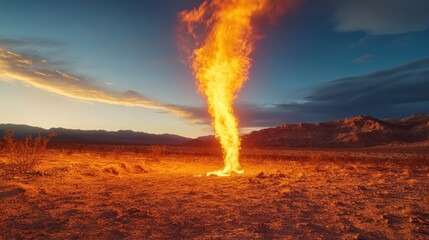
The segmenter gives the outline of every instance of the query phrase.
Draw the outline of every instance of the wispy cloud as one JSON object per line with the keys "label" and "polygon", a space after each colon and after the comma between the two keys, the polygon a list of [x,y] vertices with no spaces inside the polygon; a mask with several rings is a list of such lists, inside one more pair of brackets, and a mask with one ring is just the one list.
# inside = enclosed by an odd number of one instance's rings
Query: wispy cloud
{"label": "wispy cloud", "polygon": [[365,54],[367,55],[363,55],[353,60],[355,61],[352,62],[357,63],[361,63],[371,61],[376,57],[372,54]]}
{"label": "wispy cloud", "polygon": [[363,37],[359,39],[355,42],[350,45],[352,47],[358,47],[367,46],[370,42],[370,41],[376,37],[373,36],[367,36]]}
{"label": "wispy cloud", "polygon": [[4,48],[0,48],[0,80],[9,82],[20,81],[31,86],[61,95],[77,99],[86,100],[118,105],[140,107],[159,110],[175,114],[181,117],[189,118],[189,114],[178,106],[163,104],[147,98],[136,92],[130,90],[123,92],[112,91],[96,85],[94,82],[89,80],[84,77],[75,75],[59,69],[54,66],[47,63],[45,59],[39,56],[24,54],[8,50]]}
{"label": "wispy cloud", "polygon": [[397,34],[415,31],[420,31],[429,28],[429,1],[425,0],[342,0],[337,2],[337,6],[334,12],[334,16],[336,23],[336,30],[342,32],[363,31],[372,35],[393,34]]}

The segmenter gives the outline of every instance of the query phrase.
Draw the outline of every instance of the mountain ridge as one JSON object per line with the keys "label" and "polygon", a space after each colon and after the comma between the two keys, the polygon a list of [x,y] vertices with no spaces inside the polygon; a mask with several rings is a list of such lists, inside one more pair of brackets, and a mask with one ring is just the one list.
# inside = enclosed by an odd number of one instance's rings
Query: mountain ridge
{"label": "mountain ridge", "polygon": [[168,133],[162,134],[154,134],[143,132],[137,132],[130,130],[106,131],[108,130],[91,130],[69,129],[59,127],[46,129],[22,124],[0,124],[0,139],[3,139],[5,130],[13,130],[15,138],[24,138],[28,135],[36,136],[37,134],[46,135],[52,132],[56,132],[59,135],[50,140],[54,142],[85,143],[116,144],[144,144],[151,145],[155,144],[164,145],[176,145],[181,144],[192,139],[185,137]]}
{"label": "mountain ridge", "polygon": [[243,136],[243,146],[285,147],[368,147],[388,144],[393,143],[412,143],[425,141],[429,141],[429,114],[415,114],[409,117],[398,119],[380,119],[367,115],[361,115],[356,117],[340,119],[326,122],[316,123],[283,124],[273,128],[268,128],[252,132]]}
{"label": "mountain ridge", "polygon": [[[397,143],[413,143],[429,141],[429,114],[415,114],[404,118],[385,118],[380,119],[367,115],[362,115],[350,118],[346,118],[317,123],[284,124],[251,132],[242,136],[242,147],[283,147],[296,148],[307,147],[328,148],[369,147]],[[39,134],[46,135],[54,131],[59,135],[52,139],[53,142],[93,143],[110,144],[177,145],[195,147],[220,146],[214,136],[201,136],[193,139],[173,134],[154,134],[129,130],[108,131],[104,130],[86,130],[59,128],[53,128],[47,129],[20,124],[0,124],[0,139],[3,139],[5,129],[13,129],[17,138],[23,138],[30,134],[34,136]]]}

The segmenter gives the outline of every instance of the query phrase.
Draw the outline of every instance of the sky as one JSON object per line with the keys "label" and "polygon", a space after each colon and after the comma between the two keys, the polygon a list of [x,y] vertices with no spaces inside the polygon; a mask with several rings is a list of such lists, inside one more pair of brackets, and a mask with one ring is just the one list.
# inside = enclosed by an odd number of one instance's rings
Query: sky
{"label": "sky", "polygon": [[[192,73],[178,44],[178,12],[199,6],[202,0],[116,0],[48,1],[0,0],[0,123],[24,124],[46,128],[59,127],[78,129],[132,130],[153,133],[169,133],[192,137],[213,134],[203,98],[198,91]],[[249,79],[236,98],[235,107],[242,132],[289,123],[326,121],[360,115],[369,115],[380,118],[403,117],[416,113],[429,113],[429,13],[429,1],[423,0],[297,0],[296,6],[288,11],[273,25],[260,27],[258,34],[264,36],[256,42]]]}

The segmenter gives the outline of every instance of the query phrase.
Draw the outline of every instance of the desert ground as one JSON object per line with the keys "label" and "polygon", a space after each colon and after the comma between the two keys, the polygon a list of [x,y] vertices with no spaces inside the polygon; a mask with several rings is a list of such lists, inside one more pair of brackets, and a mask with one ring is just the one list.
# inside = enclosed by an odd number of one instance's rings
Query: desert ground
{"label": "desert ground", "polygon": [[124,146],[68,144],[52,144],[43,156],[41,164],[33,171],[22,173],[13,173],[7,169],[7,157],[3,150],[0,154],[0,239],[7,239],[429,239],[429,144],[401,145],[356,149],[243,149],[241,161],[245,173],[228,177],[205,177],[206,172],[221,169],[223,165],[219,150],[206,148],[172,147],[158,149],[148,146]]}

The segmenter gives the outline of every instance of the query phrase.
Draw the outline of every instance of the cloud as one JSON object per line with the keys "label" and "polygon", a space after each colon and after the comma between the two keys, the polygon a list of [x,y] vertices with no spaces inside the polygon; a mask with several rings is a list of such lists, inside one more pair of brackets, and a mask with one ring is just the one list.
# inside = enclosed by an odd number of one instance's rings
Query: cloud
{"label": "cloud", "polygon": [[350,45],[352,47],[359,47],[368,45],[370,41],[375,37],[373,36],[366,36],[364,37],[363,37],[359,39],[355,42]]}
{"label": "cloud", "polygon": [[56,66],[50,65],[44,58],[34,55],[24,54],[0,48],[0,80],[8,82],[19,81],[34,87],[47,91],[72,98],[125,106],[142,107],[150,109],[154,109],[175,114],[188,119],[189,115],[179,107],[174,105],[162,104],[145,97],[138,93],[130,90],[122,93],[97,86],[94,82],[89,80],[84,77],[75,75],[56,68]]}
{"label": "cloud", "polygon": [[371,61],[376,57],[372,54],[367,54],[362,56],[361,56],[355,59],[354,62],[355,63],[361,63]]}
{"label": "cloud", "polygon": [[[365,114],[373,115],[377,117],[394,117],[410,115],[414,113],[429,112],[429,58],[428,58],[395,67],[362,75],[333,80],[310,89],[308,95],[299,103],[286,103],[266,105],[261,105],[249,103],[235,103],[235,110],[240,120],[239,127],[250,128],[269,127],[285,123],[308,122],[316,122]],[[126,106],[142,107],[157,110],[164,113],[171,113],[197,124],[210,124],[210,120],[205,106],[187,106],[159,103],[131,90],[121,92],[99,86],[86,78],[57,68],[39,56],[19,53],[0,48],[0,81],[12,82],[19,81],[31,86],[47,91],[72,98]]]}
{"label": "cloud", "polygon": [[429,27],[429,1],[425,0],[343,0],[337,1],[337,5],[334,11],[334,18],[336,22],[335,29],[340,32],[344,32],[363,31],[372,35],[395,34],[424,30]]}
{"label": "cloud", "polygon": [[[366,74],[334,80],[310,89],[309,93],[302,103],[285,103],[261,106],[253,104],[236,104],[235,108],[240,120],[240,126],[249,128],[274,126],[285,123],[310,122],[318,122],[366,114],[378,117],[401,117],[417,113],[429,113],[429,58],[427,58],[395,67]],[[187,109],[196,119],[203,119],[204,113],[200,108]]]}
{"label": "cloud", "polygon": [[312,94],[305,98],[311,102],[326,103],[339,103],[351,106],[381,106],[429,101],[429,66],[429,58],[398,66],[390,69],[378,71],[365,75],[345,78],[332,81],[313,89]]}
{"label": "cloud", "polygon": [[279,109],[281,109],[289,114],[293,114],[301,120],[310,121],[317,121],[320,119],[328,119],[365,114],[371,114],[377,116],[403,116],[419,112],[429,112],[429,58],[427,58],[392,68],[358,76],[344,78],[328,82],[317,87],[311,90],[311,94],[305,98],[308,102],[301,104],[285,104],[279,105]]}

